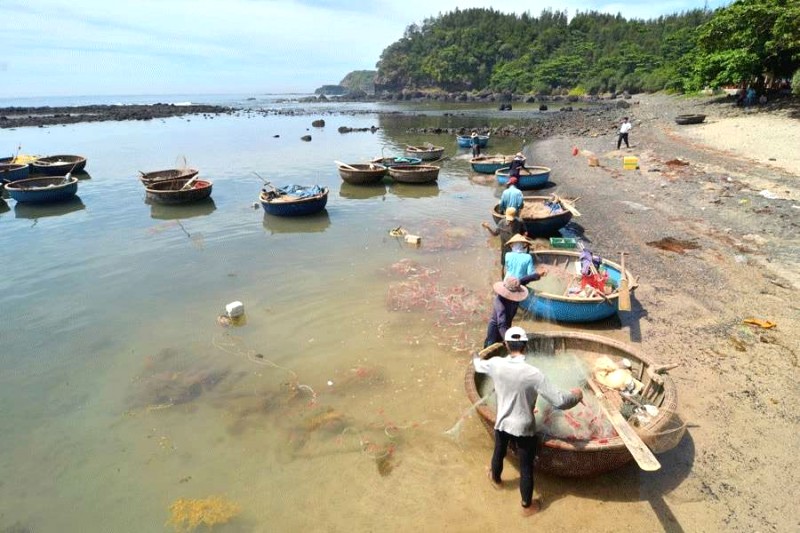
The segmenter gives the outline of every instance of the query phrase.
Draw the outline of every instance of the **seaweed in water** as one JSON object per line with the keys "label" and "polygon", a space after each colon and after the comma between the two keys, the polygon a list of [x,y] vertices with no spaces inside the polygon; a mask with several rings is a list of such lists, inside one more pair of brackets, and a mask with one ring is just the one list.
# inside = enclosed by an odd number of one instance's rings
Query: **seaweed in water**
{"label": "seaweed in water", "polygon": [[190,499],[182,498],[175,501],[170,507],[171,516],[165,525],[172,525],[177,532],[192,532],[202,525],[210,529],[217,525],[226,523],[241,513],[241,506],[221,496],[211,496],[204,499]]}

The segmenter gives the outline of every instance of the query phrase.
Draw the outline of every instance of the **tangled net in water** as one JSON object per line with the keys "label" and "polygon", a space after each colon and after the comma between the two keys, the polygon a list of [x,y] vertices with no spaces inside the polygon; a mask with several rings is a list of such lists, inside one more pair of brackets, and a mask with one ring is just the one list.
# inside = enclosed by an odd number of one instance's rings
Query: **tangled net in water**
{"label": "tangled net in water", "polygon": [[241,506],[225,497],[217,496],[212,496],[202,499],[193,499],[181,498],[175,501],[170,507],[171,516],[165,525],[172,525],[177,532],[190,532],[195,530],[201,525],[210,529],[219,524],[225,524],[240,514]]}

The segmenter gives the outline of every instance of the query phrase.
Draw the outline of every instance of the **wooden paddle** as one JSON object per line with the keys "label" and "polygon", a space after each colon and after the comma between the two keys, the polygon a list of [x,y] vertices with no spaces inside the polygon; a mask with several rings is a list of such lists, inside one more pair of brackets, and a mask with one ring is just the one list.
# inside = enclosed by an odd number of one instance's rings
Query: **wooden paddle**
{"label": "wooden paddle", "polygon": [[573,216],[578,217],[582,215],[574,206],[571,202],[562,198],[555,194],[553,194],[554,199],[565,209],[573,214]]}
{"label": "wooden paddle", "polygon": [[199,175],[196,175],[185,183],[181,188],[180,190],[186,190],[190,189],[199,178]]}
{"label": "wooden paddle", "polygon": [[618,290],[619,296],[619,310],[624,311],[630,311],[631,309],[630,293],[629,282],[625,268],[625,252],[621,252],[621,273],[620,282]]}
{"label": "wooden paddle", "polygon": [[659,470],[661,466],[658,460],[633,429],[628,423],[622,415],[613,405],[594,381],[591,377],[587,377],[587,382],[594,393],[602,410],[641,469],[647,471],[655,471]]}
{"label": "wooden paddle", "polygon": [[334,163],[341,167],[342,167],[349,170],[357,171],[360,170],[356,168],[345,163],[338,161],[334,161]]}

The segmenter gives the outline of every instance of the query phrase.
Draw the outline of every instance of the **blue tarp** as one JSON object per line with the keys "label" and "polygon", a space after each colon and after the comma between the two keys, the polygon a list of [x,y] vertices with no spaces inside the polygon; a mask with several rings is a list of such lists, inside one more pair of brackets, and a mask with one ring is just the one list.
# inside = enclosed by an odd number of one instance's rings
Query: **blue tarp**
{"label": "blue tarp", "polygon": [[308,186],[304,186],[293,184],[276,188],[280,194],[288,194],[300,197],[309,197],[318,195],[324,193],[323,188],[318,185]]}

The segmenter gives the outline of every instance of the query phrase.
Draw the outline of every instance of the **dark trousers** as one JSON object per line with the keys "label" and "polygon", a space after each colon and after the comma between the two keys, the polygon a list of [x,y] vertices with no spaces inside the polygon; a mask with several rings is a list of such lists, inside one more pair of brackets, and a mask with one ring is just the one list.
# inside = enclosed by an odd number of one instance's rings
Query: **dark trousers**
{"label": "dark trousers", "polygon": [[481,149],[479,145],[472,145],[472,155],[473,157],[477,157],[480,156],[481,152]]}
{"label": "dark trousers", "polygon": [[620,133],[618,139],[617,148],[618,150],[621,146],[623,140],[627,148],[629,148],[628,133]]}
{"label": "dark trousers", "polygon": [[520,483],[521,505],[528,508],[532,503],[534,484],[534,462],[538,447],[538,436],[515,436],[499,430],[495,430],[495,446],[491,464],[492,479],[496,482],[500,482],[503,468],[503,462],[506,455],[509,443],[515,444],[521,478]]}
{"label": "dark trousers", "polygon": [[492,319],[487,326],[487,332],[486,337],[484,343],[484,349],[492,344],[499,342],[503,343],[503,338],[501,334],[497,323]]}

